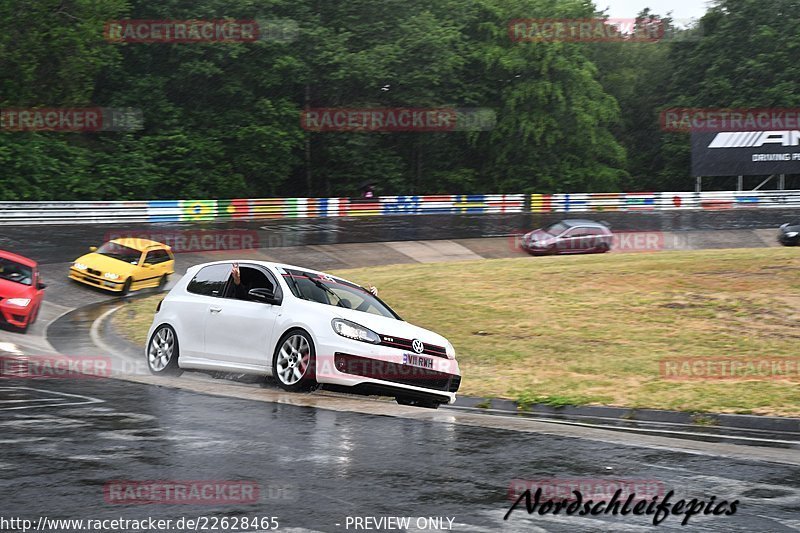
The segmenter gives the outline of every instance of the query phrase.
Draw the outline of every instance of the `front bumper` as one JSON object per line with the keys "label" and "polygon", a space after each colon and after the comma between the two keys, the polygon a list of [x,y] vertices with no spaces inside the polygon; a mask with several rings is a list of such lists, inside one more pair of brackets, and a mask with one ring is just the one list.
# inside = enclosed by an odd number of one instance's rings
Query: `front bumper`
{"label": "front bumper", "polygon": [[20,328],[24,328],[28,323],[32,314],[33,306],[33,301],[28,306],[24,307],[14,306],[0,303],[0,320],[12,326]]}
{"label": "front bumper", "polygon": [[527,243],[523,242],[522,246],[524,250],[532,254],[537,255],[545,255],[549,254],[553,252],[552,248],[548,245],[541,245],[535,246],[531,243]]}
{"label": "front bumper", "polygon": [[454,403],[462,379],[456,360],[424,354],[420,355],[403,350],[353,341],[353,343],[346,341],[320,345],[317,351],[316,379],[319,383],[343,386],[367,393],[438,401],[442,403]]}
{"label": "front bumper", "polygon": [[335,369],[345,374],[369,378],[375,380],[437,391],[456,393],[459,387],[461,379],[460,375],[456,375],[427,368],[396,363],[343,353],[335,353],[334,358]]}
{"label": "front bumper", "polygon": [[78,270],[74,268],[70,268],[69,278],[77,282],[115,292],[121,292],[125,281],[114,281],[103,278],[105,277],[96,276],[85,271]]}

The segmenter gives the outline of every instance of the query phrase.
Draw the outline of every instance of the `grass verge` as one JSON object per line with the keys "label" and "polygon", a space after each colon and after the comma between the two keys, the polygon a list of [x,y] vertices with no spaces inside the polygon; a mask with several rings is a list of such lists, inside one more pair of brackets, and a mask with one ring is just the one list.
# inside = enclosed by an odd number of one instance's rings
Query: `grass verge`
{"label": "grass verge", "polygon": [[[771,379],[703,380],[680,381],[661,378],[659,361],[678,358],[724,358],[728,359],[789,358],[797,364],[800,310],[800,267],[797,249],[774,248],[504,259],[466,262],[383,266],[334,272],[357,283],[378,285],[381,296],[406,320],[443,334],[455,345],[464,376],[460,394],[513,399],[523,404],[579,405],[588,404],[697,411],[800,416],[800,383],[795,366],[794,377]],[[159,295],[134,302],[113,316],[118,331],[135,342],[143,344]]]}

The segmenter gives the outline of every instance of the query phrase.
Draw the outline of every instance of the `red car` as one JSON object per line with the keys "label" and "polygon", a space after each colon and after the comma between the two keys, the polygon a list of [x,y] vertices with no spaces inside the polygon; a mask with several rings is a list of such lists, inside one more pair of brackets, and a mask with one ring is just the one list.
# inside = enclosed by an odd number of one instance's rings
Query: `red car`
{"label": "red car", "polygon": [[0,250],[0,321],[25,331],[36,319],[43,299],[45,286],[41,281],[37,263],[30,259],[8,252]]}

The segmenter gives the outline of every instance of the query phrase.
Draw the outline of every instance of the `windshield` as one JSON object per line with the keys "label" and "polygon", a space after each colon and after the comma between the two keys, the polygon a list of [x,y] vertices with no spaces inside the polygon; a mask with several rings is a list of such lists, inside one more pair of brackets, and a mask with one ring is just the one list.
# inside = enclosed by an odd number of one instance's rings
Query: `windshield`
{"label": "windshield", "polygon": [[0,278],[25,285],[32,285],[32,268],[30,267],[5,258],[0,258]]}
{"label": "windshield", "polygon": [[552,235],[557,236],[559,235],[567,229],[568,229],[568,226],[562,222],[558,222],[553,224],[552,224],[544,229],[545,232]]}
{"label": "windshield", "polygon": [[401,319],[396,313],[379,299],[363,288],[347,281],[322,274],[313,273],[296,270],[280,269],[281,273],[295,296],[303,299],[321,303],[369,313],[390,318]]}
{"label": "windshield", "polygon": [[101,246],[96,252],[96,253],[131,264],[138,264],[141,255],[140,251],[112,242],[108,242]]}

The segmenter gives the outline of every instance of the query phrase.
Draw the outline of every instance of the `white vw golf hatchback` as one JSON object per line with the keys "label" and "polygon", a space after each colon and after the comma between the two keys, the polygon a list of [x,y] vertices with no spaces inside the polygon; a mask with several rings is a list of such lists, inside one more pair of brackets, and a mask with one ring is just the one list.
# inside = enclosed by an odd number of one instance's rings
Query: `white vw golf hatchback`
{"label": "white vw golf hatchback", "polygon": [[[243,260],[208,263],[191,267],[159,305],[149,332],[146,354],[149,369],[156,374],[179,374],[184,368],[260,374],[274,377],[279,385],[288,391],[309,391],[321,384],[350,387],[351,392],[394,396],[398,403],[436,408],[441,404],[454,402],[461,378],[453,346],[440,335],[405,322],[388,306],[367,290],[346,280],[304,268],[267,262]],[[239,264],[240,284],[233,282],[232,269],[235,263]]]}

